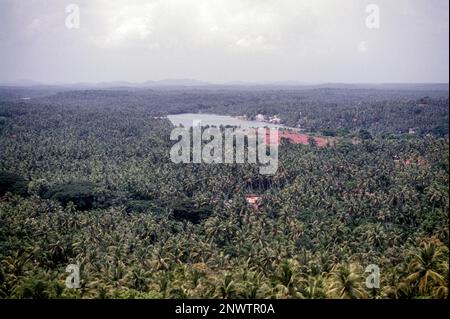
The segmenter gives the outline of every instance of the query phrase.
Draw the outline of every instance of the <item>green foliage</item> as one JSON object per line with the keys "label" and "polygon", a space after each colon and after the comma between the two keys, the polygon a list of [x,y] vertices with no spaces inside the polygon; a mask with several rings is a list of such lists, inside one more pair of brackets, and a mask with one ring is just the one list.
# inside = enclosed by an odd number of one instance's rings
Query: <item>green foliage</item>
{"label": "green foliage", "polygon": [[322,130],[321,132],[323,136],[336,136],[337,134],[336,130],[330,129],[324,129],[326,130]]}
{"label": "green foliage", "polygon": [[365,140],[372,139],[372,135],[366,130],[363,129],[359,130],[358,136],[363,140]]}
{"label": "green foliage", "polygon": [[88,210],[93,208],[98,194],[95,184],[90,182],[68,182],[70,183],[58,184],[50,187],[42,196],[43,198],[56,200],[66,206],[70,201],[74,203],[78,209],[83,210]]}
{"label": "green foliage", "polygon": [[203,205],[203,206],[198,205],[194,202],[189,200],[185,200],[183,201],[178,201],[171,205],[172,215],[175,220],[182,221],[186,220],[196,224],[200,223],[201,221],[209,216],[211,212],[211,208],[207,206]]}
{"label": "green foliage", "polygon": [[132,212],[136,212],[140,213],[149,212],[153,210],[155,210],[156,205],[151,201],[145,200],[130,200],[126,202],[127,211]]}
{"label": "green foliage", "polygon": [[115,292],[114,296],[112,296],[116,299],[161,299],[162,295],[158,292],[155,291],[145,292],[138,291],[131,289],[128,290],[120,291]]}
{"label": "green foliage", "polygon": [[[448,120],[448,97],[435,92],[426,99],[427,106],[417,106],[425,92],[347,90],[229,91],[98,91],[66,92],[18,103],[10,95],[7,102],[0,100],[0,115],[8,118],[0,134],[0,190],[0,298],[448,298],[448,227],[449,195],[448,131],[441,130],[434,136],[428,134]],[[195,112],[200,110],[232,115],[279,114],[286,124],[317,132],[336,131],[336,145],[323,148],[285,143],[279,147],[279,170],[272,176],[260,176],[256,164],[236,165],[174,164],[169,159],[171,123],[165,119],[155,118],[169,112]],[[81,289],[69,289],[64,286],[65,266],[78,261],[80,265]],[[369,290],[364,284],[367,264],[377,264],[381,270],[381,288]],[[260,195],[259,207],[248,205],[245,200],[247,194]],[[352,138],[362,134],[364,140],[354,144]],[[9,172],[22,172],[28,180]],[[417,134],[407,134],[409,128],[416,128]]]}
{"label": "green foliage", "polygon": [[17,174],[3,171],[4,172],[0,172],[0,196],[4,195],[6,192],[10,192],[14,194],[18,194],[24,196],[28,194],[27,189],[27,181],[21,176]]}

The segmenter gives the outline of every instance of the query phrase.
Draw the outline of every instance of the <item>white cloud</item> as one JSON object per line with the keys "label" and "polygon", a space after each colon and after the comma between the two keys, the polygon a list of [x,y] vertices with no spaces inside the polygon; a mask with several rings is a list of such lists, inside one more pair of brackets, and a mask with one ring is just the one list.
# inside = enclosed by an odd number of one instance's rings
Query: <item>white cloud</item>
{"label": "white cloud", "polygon": [[0,0],[0,78],[39,78],[71,81],[124,80],[139,81],[172,77],[192,77],[210,81],[257,80],[351,81],[422,81],[448,78],[448,0],[378,0],[383,28],[372,30],[365,27],[366,7],[372,0],[92,0],[73,0],[80,6],[81,29],[68,31],[64,23],[66,17],[65,6],[68,2],[57,0],[36,0],[30,1]]}
{"label": "white cloud", "polygon": [[153,7],[151,3],[142,3],[130,1],[126,4],[115,1],[106,1],[102,0],[86,4],[84,9],[87,13],[88,18],[96,22],[91,22],[87,28],[89,33],[94,43],[102,48],[122,48],[133,45],[137,42],[142,42],[147,40],[152,35],[153,29]]}
{"label": "white cloud", "polygon": [[369,51],[368,42],[366,41],[361,41],[358,46],[357,48],[357,52],[360,53],[365,53]]}
{"label": "white cloud", "polygon": [[33,20],[28,26],[29,29],[32,30],[39,30],[41,28],[42,24],[41,20],[36,18],[37,19],[33,19]]}
{"label": "white cloud", "polygon": [[282,49],[309,44],[305,34],[312,31],[316,24],[316,12],[325,5],[312,0],[301,1],[293,0],[270,1],[202,0],[193,1],[181,0],[159,0],[151,1],[135,0],[125,2],[103,0],[85,4],[90,11],[95,13],[99,28],[92,30],[94,42],[100,46],[109,48],[141,45],[148,48],[148,42],[158,42],[160,47],[190,49],[200,49],[205,46],[216,45],[224,49],[236,47],[261,50],[278,48]]}

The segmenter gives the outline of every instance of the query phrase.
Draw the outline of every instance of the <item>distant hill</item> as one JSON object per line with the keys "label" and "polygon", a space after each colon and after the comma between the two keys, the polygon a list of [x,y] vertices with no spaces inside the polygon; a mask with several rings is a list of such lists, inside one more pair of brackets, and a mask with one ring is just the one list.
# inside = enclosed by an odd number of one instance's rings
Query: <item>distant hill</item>
{"label": "distant hill", "polygon": [[85,82],[71,83],[58,83],[46,84],[30,80],[23,80],[4,82],[0,82],[0,87],[30,88],[39,89],[58,89],[62,90],[73,89],[138,89],[146,88],[195,87],[239,88],[237,87],[252,88],[285,88],[308,89],[322,89],[326,88],[335,89],[370,89],[393,90],[416,90],[449,91],[449,83],[316,83],[296,81],[255,82],[236,81],[220,83],[213,83],[194,79],[184,78],[170,78],[156,81],[151,80],[139,83],[124,81],[115,81],[92,83]]}
{"label": "distant hill", "polygon": [[203,81],[192,79],[165,79],[158,81],[146,82],[146,83],[157,86],[205,86],[212,85],[211,83]]}

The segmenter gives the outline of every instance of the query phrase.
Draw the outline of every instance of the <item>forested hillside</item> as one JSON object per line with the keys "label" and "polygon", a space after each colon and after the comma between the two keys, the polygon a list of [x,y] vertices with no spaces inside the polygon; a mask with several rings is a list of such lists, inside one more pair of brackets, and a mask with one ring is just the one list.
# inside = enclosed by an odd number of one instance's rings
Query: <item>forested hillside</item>
{"label": "forested hillside", "polygon": [[[448,91],[428,91],[321,88],[312,90],[246,90],[216,89],[68,91],[41,95],[23,101],[24,93],[0,90],[0,298],[441,298],[448,297],[449,148],[448,133]],[[184,112],[199,112],[254,117],[258,114],[279,115],[284,125],[303,128],[309,134],[334,136],[338,142],[333,146],[298,145],[284,141],[280,146],[278,172],[272,176],[259,175],[257,165],[174,164],[170,161],[169,151],[174,142],[169,139],[173,126],[164,116]],[[79,263],[81,270],[81,289],[65,288],[66,265]],[[365,268],[372,264],[379,265],[382,283],[379,289],[367,289]],[[250,205],[245,201],[248,194],[259,196],[258,205]]]}

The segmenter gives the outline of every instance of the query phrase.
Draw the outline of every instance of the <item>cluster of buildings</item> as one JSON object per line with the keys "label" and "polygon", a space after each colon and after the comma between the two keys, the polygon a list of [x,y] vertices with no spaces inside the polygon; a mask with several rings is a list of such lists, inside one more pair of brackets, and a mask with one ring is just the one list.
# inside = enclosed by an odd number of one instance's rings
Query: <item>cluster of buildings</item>
{"label": "cluster of buildings", "polygon": [[269,117],[264,116],[266,115],[261,114],[257,114],[255,117],[255,121],[262,122],[267,122],[273,124],[281,124],[281,119],[276,115]]}

